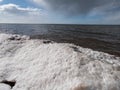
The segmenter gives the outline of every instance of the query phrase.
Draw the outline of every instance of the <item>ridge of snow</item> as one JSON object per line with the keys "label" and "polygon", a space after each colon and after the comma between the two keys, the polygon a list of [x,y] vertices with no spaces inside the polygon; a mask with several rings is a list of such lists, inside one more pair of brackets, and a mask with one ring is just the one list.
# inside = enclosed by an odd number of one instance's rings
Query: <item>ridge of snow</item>
{"label": "ridge of snow", "polygon": [[[29,36],[25,36],[0,33],[0,82],[4,80],[12,81],[16,81],[16,82],[15,86],[11,89],[6,89],[9,90],[120,90],[120,58],[106,53],[96,51],[71,44],[63,43],[58,43],[52,42],[44,43],[44,40],[33,40],[29,39]],[[0,88],[3,87],[1,83],[0,84]]]}

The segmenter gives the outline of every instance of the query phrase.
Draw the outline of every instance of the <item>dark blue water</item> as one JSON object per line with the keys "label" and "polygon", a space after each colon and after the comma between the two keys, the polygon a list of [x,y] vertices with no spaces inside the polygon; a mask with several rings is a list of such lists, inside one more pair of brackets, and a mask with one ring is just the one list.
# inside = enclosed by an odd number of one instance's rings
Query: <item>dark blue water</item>
{"label": "dark blue water", "polygon": [[47,39],[52,40],[59,43],[59,42],[62,43],[66,42],[67,43],[73,43],[80,46],[87,48],[91,48],[98,51],[101,51],[116,55],[120,56],[120,26],[118,25],[115,26],[111,25],[106,26],[104,25],[44,25],[26,24],[0,24],[0,32],[2,32],[16,34],[28,35],[31,36],[32,39]]}

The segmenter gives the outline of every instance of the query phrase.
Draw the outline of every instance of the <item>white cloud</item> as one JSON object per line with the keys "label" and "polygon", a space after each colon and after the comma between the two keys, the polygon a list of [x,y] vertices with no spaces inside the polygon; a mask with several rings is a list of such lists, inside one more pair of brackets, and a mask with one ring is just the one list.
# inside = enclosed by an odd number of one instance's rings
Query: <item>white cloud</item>
{"label": "white cloud", "polygon": [[25,8],[18,6],[20,5],[12,4],[3,4],[5,5],[0,5],[0,23],[16,23],[14,22],[19,23],[32,23],[37,22],[35,23],[41,22],[45,22],[47,14],[46,13],[46,12],[41,9],[37,8]]}
{"label": "white cloud", "polygon": [[1,3],[3,0],[0,0]]}
{"label": "white cloud", "polygon": [[23,8],[18,5],[14,4],[7,4],[3,5],[0,5],[0,14],[8,14],[21,15],[21,16],[24,15],[38,15],[42,14],[42,10],[37,8]]}

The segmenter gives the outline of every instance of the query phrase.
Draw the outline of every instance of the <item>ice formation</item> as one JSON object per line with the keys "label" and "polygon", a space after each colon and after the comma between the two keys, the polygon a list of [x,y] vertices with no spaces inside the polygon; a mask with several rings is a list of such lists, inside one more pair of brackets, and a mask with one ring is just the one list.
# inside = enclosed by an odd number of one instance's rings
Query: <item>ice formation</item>
{"label": "ice formation", "polygon": [[[42,40],[30,40],[28,36],[24,36],[0,33],[0,90],[120,90],[120,58],[101,52],[94,51],[90,49],[80,47],[72,44],[62,43],[58,43]],[[8,84],[2,82],[5,81],[5,80],[9,82],[15,82],[15,85],[12,87]]]}

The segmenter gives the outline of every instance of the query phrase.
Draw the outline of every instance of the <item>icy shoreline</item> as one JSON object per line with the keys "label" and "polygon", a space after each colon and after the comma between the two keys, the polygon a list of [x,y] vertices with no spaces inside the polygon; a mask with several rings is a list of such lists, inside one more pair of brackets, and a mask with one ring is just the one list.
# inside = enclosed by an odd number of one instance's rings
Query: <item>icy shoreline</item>
{"label": "icy shoreline", "polygon": [[[29,36],[25,36],[6,34],[0,33],[0,90],[120,90],[120,58],[101,52],[94,51],[90,49],[80,47],[72,44],[62,43],[57,43],[45,40],[33,40],[29,39]],[[10,84],[7,84],[2,81],[4,81],[12,83],[14,82],[15,86],[10,86]]]}

